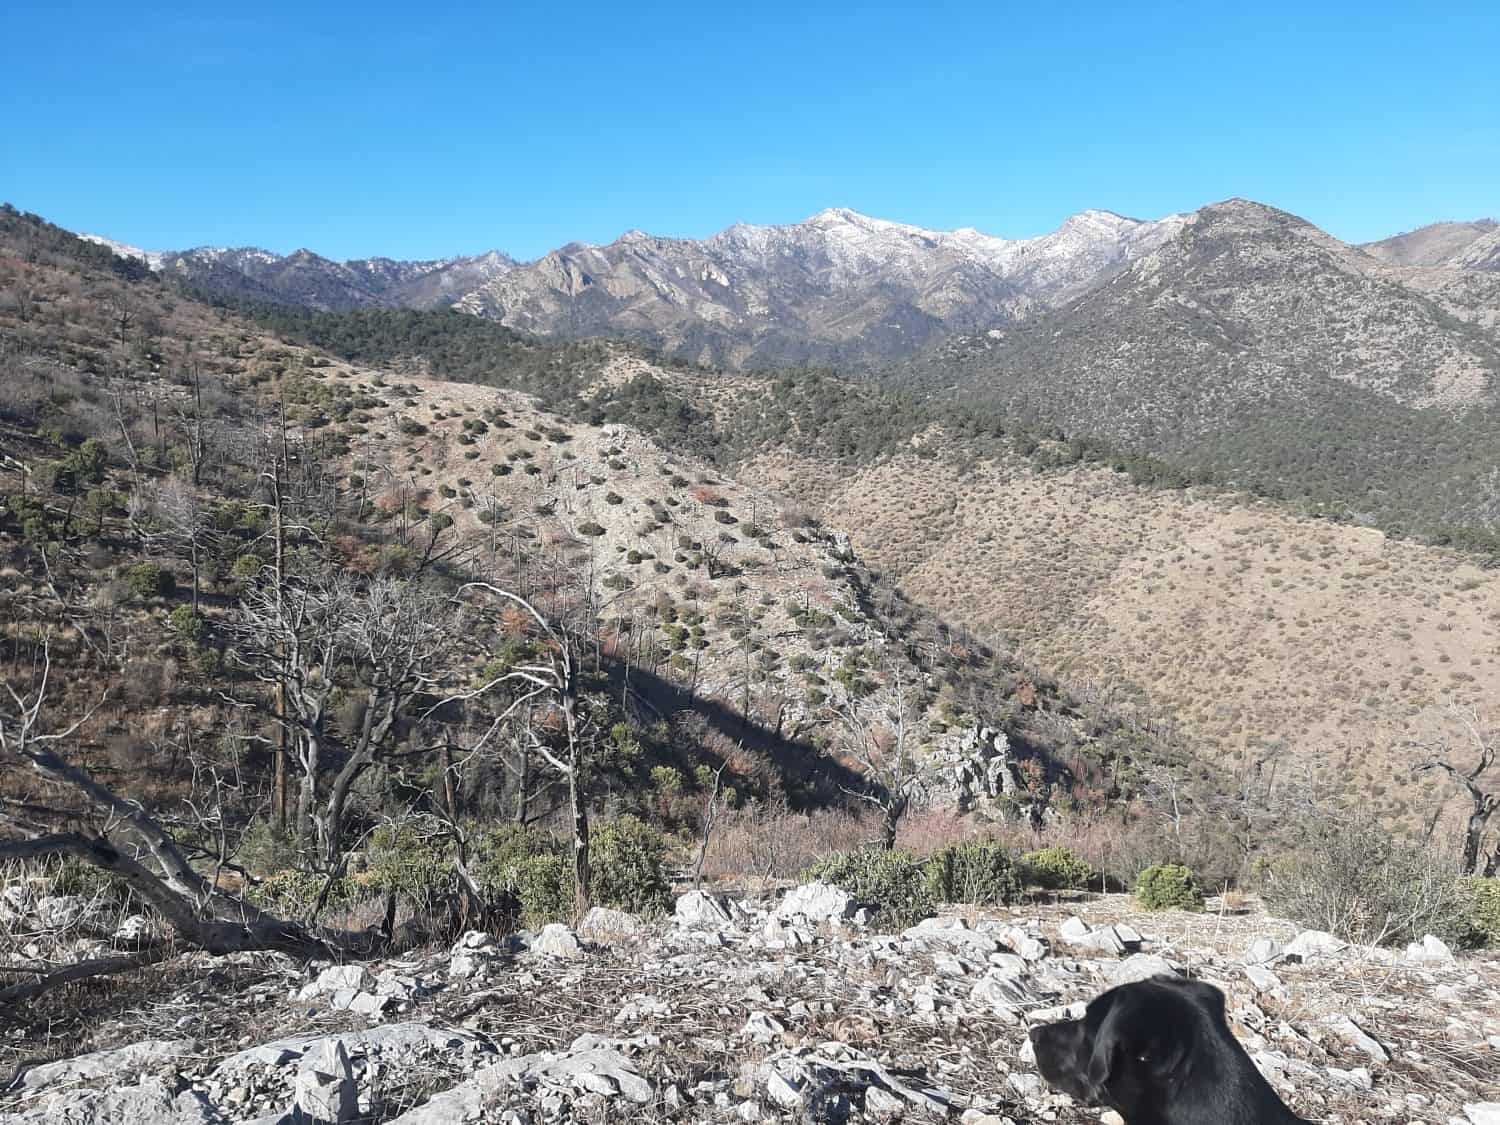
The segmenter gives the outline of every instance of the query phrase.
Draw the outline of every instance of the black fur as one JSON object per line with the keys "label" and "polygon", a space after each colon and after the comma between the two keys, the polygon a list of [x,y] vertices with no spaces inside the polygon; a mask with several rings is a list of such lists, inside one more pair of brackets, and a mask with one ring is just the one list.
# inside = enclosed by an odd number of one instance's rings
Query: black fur
{"label": "black fur", "polygon": [[1114,1108],[1129,1125],[1308,1125],[1286,1107],[1234,1037],[1227,1023],[1223,993],[1208,984],[1168,976],[1112,987],[1089,1003],[1083,1019],[1041,1025],[1030,1031],[1039,1071],[1049,1084],[1085,1104]]}

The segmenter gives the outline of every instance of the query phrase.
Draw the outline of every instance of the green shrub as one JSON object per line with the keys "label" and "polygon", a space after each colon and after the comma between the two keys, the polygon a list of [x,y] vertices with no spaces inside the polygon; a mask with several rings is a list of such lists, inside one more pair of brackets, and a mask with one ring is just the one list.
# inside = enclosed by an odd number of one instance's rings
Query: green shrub
{"label": "green shrub", "polygon": [[675,794],[681,791],[684,783],[684,778],[682,772],[674,767],[663,765],[651,767],[649,774],[652,788],[660,794]]}
{"label": "green shrub", "polygon": [[[323,886],[325,877],[317,873],[289,869],[275,873],[249,889],[246,897],[255,905],[269,912],[288,919],[303,919],[310,913]],[[335,881],[325,902],[325,911],[351,905],[359,899],[359,888],[351,879],[343,878]]]}
{"label": "green shrub", "polygon": [[239,580],[247,580],[256,577],[264,565],[259,556],[252,553],[246,553],[237,557],[232,565],[230,573],[232,578]]}
{"label": "green shrub", "polygon": [[999,841],[976,839],[943,848],[928,858],[925,868],[927,886],[936,899],[943,902],[991,906],[1015,902],[1022,889],[1017,867],[1010,852]]}
{"label": "green shrub", "polygon": [[832,884],[878,908],[877,921],[885,928],[899,929],[913,924],[935,913],[935,901],[920,861],[909,852],[869,847],[852,851],[833,853],[804,870],[800,876],[803,881],[818,880]]}
{"label": "green shrub", "polygon": [[571,917],[575,898],[571,858],[558,854],[539,854],[521,860],[510,869],[508,884],[504,889],[516,897],[519,905],[522,923],[535,929],[550,922],[566,920]]}
{"label": "green shrub", "polygon": [[141,599],[170,596],[175,590],[176,586],[175,575],[155,563],[141,562],[130,566],[124,574],[128,587],[133,595]]}
{"label": "green shrub", "polygon": [[295,868],[301,859],[294,835],[268,818],[257,817],[250,822],[243,834],[236,858],[242,865],[255,874],[267,874]]}
{"label": "green shrub", "polygon": [[1493,948],[1500,948],[1500,877],[1470,877],[1459,880],[1460,897],[1464,910],[1467,932],[1464,936],[1466,945]]}
{"label": "green shrub", "polygon": [[501,824],[477,840],[471,871],[479,885],[490,895],[507,896],[512,899],[521,922],[532,927],[567,918],[571,914],[574,898],[571,864],[559,841],[545,832],[514,824]]}
{"label": "green shrub", "polygon": [[1024,881],[1028,885],[1048,890],[1085,889],[1094,875],[1093,867],[1068,848],[1061,846],[1051,846],[1024,854],[1020,864]]}
{"label": "green shrub", "polygon": [[1203,895],[1197,886],[1189,869],[1179,864],[1157,864],[1144,869],[1138,877],[1135,888],[1135,898],[1145,910],[1157,910],[1176,909],[1190,911],[1201,910],[1204,903]]}
{"label": "green shrub", "polygon": [[446,840],[425,839],[411,829],[382,825],[371,834],[365,855],[365,871],[357,878],[361,885],[383,892],[396,894],[404,900],[429,904],[438,902],[450,892],[453,881],[453,848]]}
{"label": "green shrub", "polygon": [[639,818],[627,814],[597,826],[592,833],[590,848],[590,887],[592,899],[599,904],[648,915],[663,912],[671,904],[670,883],[666,865],[668,841],[665,835]]}
{"label": "green shrub", "polygon": [[123,903],[129,898],[129,889],[125,883],[100,867],[73,856],[69,856],[62,859],[48,876],[48,893],[55,895],[78,896],[110,902],[118,905]]}
{"label": "green shrub", "polygon": [[1468,931],[1464,898],[1453,868],[1423,849],[1397,839],[1372,819],[1350,819],[1335,815],[1318,815],[1293,826],[1288,854],[1269,868],[1262,893],[1269,909],[1306,927],[1326,930],[1358,944],[1404,944],[1431,933],[1452,944],[1463,944]]}
{"label": "green shrub", "polygon": [[168,616],[169,625],[180,640],[188,644],[195,645],[203,639],[206,631],[206,625],[202,618],[194,613],[191,605],[182,605],[173,609]]}
{"label": "green shrub", "polygon": [[605,534],[605,528],[601,525],[594,521],[586,520],[579,524],[577,529],[578,534],[590,537],[597,537]]}

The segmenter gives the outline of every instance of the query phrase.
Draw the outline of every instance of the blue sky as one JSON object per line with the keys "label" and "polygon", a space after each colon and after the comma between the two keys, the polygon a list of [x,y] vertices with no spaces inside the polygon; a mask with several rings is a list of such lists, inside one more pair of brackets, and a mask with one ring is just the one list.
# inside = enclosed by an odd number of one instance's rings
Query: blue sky
{"label": "blue sky", "polygon": [[18,0],[0,37],[0,197],[63,224],[152,248],[249,243],[284,252],[303,245],[331,256],[430,257],[497,247],[526,258],[573,239],[607,242],[629,228],[697,238],[735,222],[792,222],[832,205],[935,228],[970,226],[1005,236],[1034,236],[1087,206],[1149,218],[1240,194],[1297,212],[1347,240],[1366,240],[1439,219],[1500,216],[1500,15],[1496,2],[1234,4],[1096,3],[497,3],[441,6],[333,0],[244,6]]}

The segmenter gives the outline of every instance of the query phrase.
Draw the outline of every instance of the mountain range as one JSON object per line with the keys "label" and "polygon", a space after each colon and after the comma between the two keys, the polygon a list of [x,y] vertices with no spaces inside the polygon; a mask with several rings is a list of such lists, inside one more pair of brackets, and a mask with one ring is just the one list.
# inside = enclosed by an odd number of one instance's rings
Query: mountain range
{"label": "mountain range", "polygon": [[244,303],[257,303],[333,311],[383,307],[428,309],[448,306],[500,274],[517,267],[515,260],[497,250],[478,255],[421,261],[402,261],[379,257],[338,262],[302,248],[284,256],[253,247],[230,248],[202,247],[181,251],[148,251],[93,234],[80,236],[124,256],[144,261],[153,271],[178,280],[204,295]]}
{"label": "mountain range", "polygon": [[[678,358],[718,366],[756,368],[811,364],[867,370],[899,362],[957,334],[989,332],[1060,309],[1123,276],[1127,285],[1184,261],[1209,238],[1254,240],[1260,247],[1293,229],[1350,285],[1410,289],[1433,308],[1493,330],[1500,301],[1500,225],[1493,220],[1436,224],[1364,246],[1348,246],[1270,207],[1239,200],[1157,220],[1130,219],[1101,209],[1081,212],[1047,235],[1005,239],[972,229],[936,231],[865,216],[847,209],[826,209],[799,223],[771,226],[737,224],[702,240],[658,237],[631,230],[606,246],[574,242],[524,264],[499,251],[422,262],[374,258],[337,262],[302,248],[284,256],[253,248],[147,251],[86,235],[217,300],[339,311],[364,308],[456,308],[534,335],[569,338],[611,336],[633,339]],[[1473,376],[1472,347],[1458,347],[1432,394],[1451,398]],[[1300,294],[1298,274],[1271,276],[1281,256],[1250,264],[1265,285]]]}

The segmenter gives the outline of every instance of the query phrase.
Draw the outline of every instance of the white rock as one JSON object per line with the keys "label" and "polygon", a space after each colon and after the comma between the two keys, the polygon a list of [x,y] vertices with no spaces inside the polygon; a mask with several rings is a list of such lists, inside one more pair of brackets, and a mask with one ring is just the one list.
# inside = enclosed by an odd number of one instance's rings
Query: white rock
{"label": "white rock", "polygon": [[1242,958],[1245,964],[1264,965],[1273,964],[1284,957],[1284,948],[1281,943],[1269,938],[1261,938],[1252,942]]}
{"label": "white rock", "polygon": [[789,891],[776,908],[775,916],[784,919],[802,917],[813,923],[854,918],[858,905],[852,895],[842,889],[823,882],[813,882],[797,886]]}
{"label": "white rock", "polygon": [[970,1000],[983,1005],[1009,1022],[1016,1022],[1022,1013],[1039,1008],[1053,997],[1041,991],[1022,975],[992,969],[976,982],[970,992]]}
{"label": "white rock", "polygon": [[1088,936],[1092,932],[1092,928],[1079,917],[1075,915],[1069,918],[1059,927],[1059,935],[1066,940],[1073,942]]}
{"label": "white rock", "polygon": [[1346,1043],[1359,1049],[1377,1063],[1384,1064],[1389,1062],[1390,1056],[1384,1047],[1357,1024],[1346,1014],[1339,1013],[1325,1018],[1323,1023]]}
{"label": "white rock", "polygon": [[766,1085],[767,1096],[778,1105],[784,1108],[794,1108],[800,1106],[803,1099],[799,1089],[786,1077],[781,1074],[779,1070],[772,1068],[767,1076]]}
{"label": "white rock", "polygon": [[954,951],[967,953],[982,958],[999,951],[999,943],[994,937],[968,928],[960,918],[929,918],[902,932],[902,939],[928,945],[938,945]]}
{"label": "white rock", "polygon": [[19,1080],[19,1088],[34,1091],[60,1085],[74,1085],[91,1082],[101,1078],[114,1079],[123,1074],[136,1073],[163,1065],[181,1066],[199,1050],[195,1040],[147,1040],[117,1048],[93,1052],[68,1059],[34,1066],[26,1070]]}
{"label": "white rock", "polygon": [[1012,926],[1002,929],[998,935],[1001,941],[1014,953],[1029,962],[1039,961],[1047,956],[1048,948],[1044,940],[1017,927]]}
{"label": "white rock", "polygon": [[1270,992],[1282,986],[1282,981],[1274,972],[1260,964],[1251,963],[1244,966],[1243,971],[1246,978],[1258,993]]}
{"label": "white rock", "polygon": [[466,980],[476,975],[481,967],[482,959],[465,952],[455,954],[451,957],[446,971],[449,978],[455,980]]}
{"label": "white rock", "polygon": [[753,1041],[761,1043],[769,1043],[779,1040],[785,1029],[781,1022],[761,1011],[751,1012],[751,1014],[741,1029],[741,1035]]}
{"label": "white rock", "polygon": [[989,955],[988,961],[991,966],[1008,974],[1018,976],[1024,974],[1028,968],[1028,963],[1024,958],[1013,953],[1001,952],[996,952]]}
{"label": "white rock", "polygon": [[1326,1072],[1329,1078],[1336,1082],[1351,1086],[1363,1090],[1370,1090],[1373,1085],[1373,1079],[1370,1071],[1364,1067],[1358,1067],[1348,1070],[1335,1067],[1328,1067]]}
{"label": "white rock", "polygon": [[1450,948],[1440,939],[1434,935],[1428,934],[1419,942],[1409,944],[1406,949],[1406,959],[1419,963],[1449,965],[1455,964],[1456,960]]}
{"label": "white rock", "polygon": [[1127,946],[1119,938],[1112,927],[1102,927],[1072,941],[1077,947],[1104,953],[1119,955],[1127,952]]}
{"label": "white rock", "polygon": [[879,1120],[894,1117],[904,1112],[906,1103],[900,1098],[879,1086],[870,1086],[865,1091],[865,1111]]}
{"label": "white rock", "polygon": [[680,925],[721,927],[731,922],[731,914],[727,904],[719,897],[695,890],[678,897],[674,911],[675,919]]}
{"label": "white rock", "polygon": [[146,943],[152,936],[154,927],[150,919],[143,915],[129,915],[121,921],[112,936],[112,942],[117,945],[132,947]]}
{"label": "white rock", "polygon": [[1464,1104],[1464,1113],[1471,1125],[1500,1125],[1500,1102],[1484,1102]]}
{"label": "white rock", "polygon": [[1141,934],[1132,927],[1121,922],[1113,927],[1116,937],[1127,946],[1139,946],[1144,940]]}
{"label": "white rock", "polygon": [[98,1083],[61,1090],[47,1102],[21,1114],[0,1114],[0,1121],[8,1125],[109,1125],[219,1125],[226,1119],[198,1090],[188,1090],[174,1094],[160,1078],[148,1075],[133,1085],[124,1085],[116,1080],[102,1080]]}
{"label": "white rock", "polygon": [[1044,1092],[1043,1080],[1037,1075],[1027,1072],[1013,1072],[1006,1076],[1008,1084],[1023,1098],[1034,1099]]}
{"label": "white rock", "polygon": [[1112,985],[1118,985],[1146,980],[1158,976],[1177,976],[1177,970],[1170,962],[1157,955],[1136,953],[1125,958],[1109,970],[1108,977]]}
{"label": "white rock", "polygon": [[1307,930],[1296,935],[1284,948],[1284,955],[1300,957],[1305,961],[1318,957],[1331,957],[1349,947],[1347,943],[1325,931]]}
{"label": "white rock", "polygon": [[579,935],[590,941],[603,942],[629,939],[641,936],[646,931],[646,925],[637,915],[624,911],[605,907],[595,906],[585,915],[578,928]]}
{"label": "white rock", "polygon": [[561,923],[551,923],[543,927],[530,946],[532,952],[561,959],[578,959],[584,956],[584,949],[577,936],[570,928]]}
{"label": "white rock", "polygon": [[384,994],[365,992],[356,992],[346,1006],[348,1010],[371,1017],[379,1017],[387,1007],[397,1002],[392,996]]}
{"label": "white rock", "polygon": [[358,1092],[348,1054],[342,1042],[335,1039],[324,1043],[320,1055],[312,1064],[301,1069],[295,1078],[295,1105],[300,1112],[318,1125],[342,1125],[359,1117]]}
{"label": "white rock", "polygon": [[374,991],[376,984],[374,978],[363,965],[334,965],[322,971],[313,983],[314,989],[313,994],[330,994],[342,991]]}
{"label": "white rock", "polygon": [[493,948],[496,944],[495,938],[489,933],[475,930],[469,931],[462,935],[452,948],[452,952],[456,954],[461,951]]}

